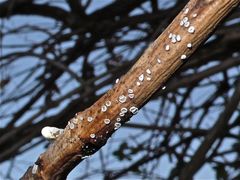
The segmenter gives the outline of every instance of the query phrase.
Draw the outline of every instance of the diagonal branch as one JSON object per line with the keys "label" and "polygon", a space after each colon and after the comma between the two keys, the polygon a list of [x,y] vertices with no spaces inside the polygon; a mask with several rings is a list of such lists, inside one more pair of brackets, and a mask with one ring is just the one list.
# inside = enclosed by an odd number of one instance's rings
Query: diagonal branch
{"label": "diagonal branch", "polygon": [[204,141],[198,149],[194,155],[189,163],[185,166],[181,172],[180,177],[183,180],[192,179],[192,177],[197,171],[204,163],[206,158],[206,155],[209,150],[217,139],[219,137],[225,133],[224,129],[227,127],[230,120],[240,101],[240,81],[238,81],[235,91],[228,103],[224,111],[220,116],[218,121],[215,124],[209,131],[208,135],[206,136]]}
{"label": "diagonal branch", "polygon": [[191,0],[184,9],[173,21],[169,26],[155,41],[145,52],[125,76],[122,77],[118,83],[92,106],[84,111],[77,113],[75,117],[70,120],[63,134],[58,137],[55,141],[39,158],[33,167],[30,167],[22,179],[65,179],[70,171],[87,156],[94,153],[102,147],[113,133],[133,115],[137,113],[138,109],[142,107],[145,102],[159,89],[186,60],[208,36],[222,19],[240,2],[240,0]]}
{"label": "diagonal branch", "polygon": [[0,3],[0,17],[6,17],[13,14],[14,15],[18,14],[23,15],[39,15],[51,18],[56,19],[65,23],[65,24],[72,25],[73,19],[73,18],[70,13],[60,8],[46,5],[37,4],[22,2],[16,2],[13,7],[12,6],[10,13],[9,10],[8,6],[9,7],[11,3],[11,1],[5,1],[7,2]]}

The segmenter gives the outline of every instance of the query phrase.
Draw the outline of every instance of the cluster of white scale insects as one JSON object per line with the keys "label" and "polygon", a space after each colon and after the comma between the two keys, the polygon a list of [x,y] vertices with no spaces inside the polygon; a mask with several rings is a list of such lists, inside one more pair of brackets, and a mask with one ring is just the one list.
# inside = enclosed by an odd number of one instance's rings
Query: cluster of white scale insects
{"label": "cluster of white scale insects", "polygon": [[[133,114],[134,115],[138,113],[138,108],[134,106],[132,106],[128,108],[124,107],[120,109],[119,115],[114,121],[113,119],[114,125],[114,130],[116,130],[121,127],[121,122],[123,117],[129,112]],[[189,12],[189,8],[185,8],[183,12],[184,16],[180,21],[179,25],[184,28],[185,28],[188,33],[193,34],[194,34],[195,30],[195,27],[191,24],[190,19],[191,18],[187,16]],[[58,137],[64,131],[63,129],[59,129],[55,127],[51,127],[47,126],[42,129],[42,135],[47,139],[54,139]],[[94,117],[90,116],[86,117],[81,116],[77,113],[74,118],[71,119],[68,123],[67,127],[70,129],[74,129],[79,122],[84,120],[85,119],[90,123],[94,121]],[[180,34],[169,32],[169,34],[168,38],[170,39],[170,43],[164,46],[166,51],[171,51],[172,46],[177,43],[181,42],[183,38],[184,37]],[[148,68],[147,68],[144,73],[141,74],[137,77],[136,84],[137,87],[144,83],[144,80],[151,81],[152,77],[152,71]],[[127,90],[127,94],[123,94],[118,97],[117,101],[122,104],[123,104],[127,101],[132,99],[135,97],[134,90],[130,88]],[[112,102],[108,100],[101,106],[101,111],[106,113],[108,109],[112,107]],[[105,118],[107,119],[103,119],[103,124],[107,125],[111,124],[111,119]],[[192,49],[193,44],[190,42],[186,45],[188,49]],[[187,58],[187,55],[183,54],[179,57],[183,60]],[[161,65],[162,61],[160,58],[157,58],[157,63]],[[96,138],[96,134],[89,134],[90,138]],[[192,18],[196,18],[197,14],[196,13],[192,14]],[[120,80],[118,78],[115,83],[118,84]],[[166,86],[163,86],[162,89],[166,89]]]}

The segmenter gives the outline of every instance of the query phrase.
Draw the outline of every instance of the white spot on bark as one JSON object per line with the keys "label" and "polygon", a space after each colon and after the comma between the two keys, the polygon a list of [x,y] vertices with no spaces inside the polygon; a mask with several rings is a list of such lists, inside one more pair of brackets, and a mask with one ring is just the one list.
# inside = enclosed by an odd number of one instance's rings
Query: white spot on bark
{"label": "white spot on bark", "polygon": [[69,122],[69,124],[68,124],[70,129],[74,129],[75,127],[75,125],[73,123]]}
{"label": "white spot on bark", "polygon": [[189,10],[189,8],[187,8],[184,10],[184,14],[188,14]]}
{"label": "white spot on bark", "polygon": [[121,123],[118,122],[114,124],[115,126],[114,130],[116,130],[120,128],[121,127]]}
{"label": "white spot on bark", "polygon": [[185,23],[186,21],[187,23],[189,19],[187,18],[189,17],[184,17],[182,21]]}
{"label": "white spot on bark", "polygon": [[81,159],[85,159],[91,156],[84,156],[82,157],[81,158]]}
{"label": "white spot on bark", "polygon": [[105,105],[106,103],[106,106],[110,107],[111,105],[111,101],[106,101]]}
{"label": "white spot on bark", "polygon": [[127,99],[127,97],[123,95],[119,96],[119,102],[121,103],[125,103]]}
{"label": "white spot on bark", "polygon": [[171,42],[175,44],[177,42],[176,35],[174,33],[171,40]]}
{"label": "white spot on bark", "polygon": [[107,106],[103,105],[101,108],[102,113],[103,112],[106,112],[107,110]]}
{"label": "white spot on bark", "polygon": [[75,125],[76,124],[78,123],[78,119],[77,118],[73,118],[72,121]]}
{"label": "white spot on bark", "polygon": [[130,94],[134,92],[132,89],[128,89],[128,93]]}
{"label": "white spot on bark", "polygon": [[134,98],[134,94],[128,94],[128,96],[131,100],[132,99]]}
{"label": "white spot on bark", "polygon": [[88,122],[92,122],[93,121],[93,117],[90,117],[90,115],[87,119]]}
{"label": "white spot on bark", "polygon": [[127,111],[127,108],[121,108],[121,112],[123,113],[127,113],[128,109]]}
{"label": "white spot on bark", "polygon": [[58,129],[60,128],[45,126],[47,127],[44,127],[41,131],[42,136],[47,139],[54,139],[58,137],[58,136],[64,132],[64,130],[62,129]]}
{"label": "white spot on bark", "polygon": [[119,114],[120,118],[121,117],[125,116],[125,113],[121,112]]}
{"label": "white spot on bark", "polygon": [[186,28],[190,26],[190,22],[188,21],[184,23],[184,27],[186,27]]}
{"label": "white spot on bark", "polygon": [[147,81],[151,81],[151,77],[147,77],[147,79],[146,77]]}
{"label": "white spot on bark", "polygon": [[147,69],[146,72],[148,75],[151,75],[151,70],[149,69]]}
{"label": "white spot on bark", "polygon": [[32,174],[36,174],[38,169],[38,165],[34,164],[32,168]]}
{"label": "white spot on bark", "polygon": [[168,45],[166,45],[165,48],[166,51],[169,51],[170,50],[170,46]]}
{"label": "white spot on bark", "polygon": [[177,34],[176,39],[179,43],[181,40],[181,36],[179,35],[178,36]]}
{"label": "white spot on bark", "polygon": [[136,114],[138,113],[138,108],[134,106],[132,107],[130,107],[130,112],[135,115]]}
{"label": "white spot on bark", "polygon": [[95,138],[97,136],[94,134],[90,134],[91,139],[92,138]]}
{"label": "white spot on bark", "polygon": [[188,57],[184,54],[182,55],[181,56],[182,61],[183,60],[187,58]]}
{"label": "white spot on bark", "polygon": [[144,81],[144,74],[141,74],[138,79],[140,80],[138,81],[142,81],[140,82]]}
{"label": "white spot on bark", "polygon": [[197,17],[197,13],[194,13],[193,16],[194,18]]}
{"label": "white spot on bark", "polygon": [[195,31],[195,30],[194,26],[190,26],[188,29],[189,34],[190,33],[194,33]]}
{"label": "white spot on bark", "polygon": [[104,123],[108,125],[108,123],[109,125],[111,121],[109,120],[111,119],[104,119]]}
{"label": "white spot on bark", "polygon": [[192,48],[192,43],[188,43],[187,46],[188,48]]}
{"label": "white spot on bark", "polygon": [[184,24],[183,20],[180,21],[180,26],[183,26]]}

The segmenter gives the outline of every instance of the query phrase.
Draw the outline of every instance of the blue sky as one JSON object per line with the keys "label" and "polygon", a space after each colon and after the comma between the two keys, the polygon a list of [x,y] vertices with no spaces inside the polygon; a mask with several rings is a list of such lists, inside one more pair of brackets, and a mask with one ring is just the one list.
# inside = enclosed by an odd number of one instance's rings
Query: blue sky
{"label": "blue sky", "polygon": [[[14,168],[14,179],[18,179],[22,175],[29,165],[32,165],[39,155],[40,153],[44,152],[45,143],[44,143],[36,147],[17,157],[15,162],[18,162]],[[41,24],[44,26],[48,26],[53,27],[52,32],[54,33],[58,27],[54,27],[54,23],[51,19],[34,16],[29,17],[23,16],[19,17],[15,17],[4,21],[6,27],[18,27],[27,24]],[[121,128],[109,141],[101,150],[103,154],[107,154],[109,150],[118,148],[121,142],[137,135],[143,131],[134,130],[127,128]],[[16,36],[10,36],[2,40],[4,45],[10,45],[23,44],[27,42],[36,42],[44,40],[48,37],[46,34],[39,32],[33,34],[23,33]],[[101,164],[99,160],[100,152],[98,152],[88,159],[87,159],[82,163],[70,174],[68,179],[74,179],[81,171],[85,171],[86,167],[90,166],[90,170],[100,170]],[[18,61],[5,70],[5,73],[13,76],[21,71],[25,68],[29,68],[36,65],[40,61],[32,58],[25,58]],[[215,175],[210,165],[204,165],[194,178],[196,179],[214,179]],[[197,90],[192,95],[192,99],[196,104],[201,104],[203,97],[208,99],[207,92],[212,91],[210,86],[206,88]],[[169,160],[168,156],[164,156],[158,166],[158,169],[163,176],[167,176],[173,164]],[[114,156],[110,156],[108,160],[110,163],[109,168],[119,168],[127,166],[129,164],[127,160],[120,163]],[[112,1],[108,0],[95,0],[94,2],[88,10],[88,13],[105,6]],[[146,124],[149,124],[150,120],[148,120],[144,114],[144,109],[139,112],[140,113],[131,119],[131,122]],[[25,101],[20,101],[0,108],[0,113],[13,111],[17,107],[21,106]],[[67,93],[79,85],[78,82],[73,81],[64,87],[63,93]],[[0,174],[5,174],[12,161],[10,160],[0,164]],[[14,91],[15,85],[25,78],[25,75],[18,77],[9,88],[9,97]],[[65,107],[71,99],[69,99],[56,108],[46,114],[47,115],[56,113]],[[106,72],[106,68],[98,62],[96,65],[96,75],[100,75]],[[79,73],[82,61],[81,57],[76,63],[70,66],[73,71]],[[160,101],[152,101],[143,108],[155,110],[159,105]],[[92,54],[91,56],[92,62],[104,52],[104,50],[100,50]],[[29,86],[31,86],[31,82],[41,73],[42,69],[40,67],[38,72],[29,79]],[[71,77],[66,73],[58,80],[59,84]],[[35,110],[25,115],[19,122],[19,124],[23,123],[26,118],[34,114]],[[171,6],[167,0],[165,0],[160,3],[161,7]],[[100,94],[107,91],[112,86],[106,86],[98,92]],[[70,41],[62,45],[63,49],[73,45],[74,44]],[[57,3],[56,5],[67,9],[69,8],[62,3]],[[36,106],[42,105],[44,101],[41,98],[36,104]],[[126,38],[130,38],[135,35],[141,35],[136,32],[126,37]],[[91,179],[99,178],[99,174],[91,176]],[[141,138],[146,138],[151,134],[146,132],[146,134]],[[9,50],[4,50],[2,55],[9,53]],[[135,158],[136,160],[144,154],[138,154]],[[218,74],[210,78],[221,78]],[[206,126],[208,127],[214,122],[207,122]],[[215,111],[214,117],[221,111]],[[196,140],[195,148],[197,148],[199,144]],[[152,120],[156,114],[151,114]],[[131,14],[138,14],[137,10]],[[4,121],[0,126],[0,127],[4,127]],[[41,139],[40,138],[36,138],[33,142]],[[25,100],[29,100],[28,96]],[[211,66],[211,63],[206,66]],[[46,2],[45,0],[40,2]],[[37,120],[42,118],[41,116]]]}

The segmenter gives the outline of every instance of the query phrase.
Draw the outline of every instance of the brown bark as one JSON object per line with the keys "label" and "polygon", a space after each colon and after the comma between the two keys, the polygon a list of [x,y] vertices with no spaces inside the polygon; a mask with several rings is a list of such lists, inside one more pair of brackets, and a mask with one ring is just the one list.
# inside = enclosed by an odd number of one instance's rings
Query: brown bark
{"label": "brown bark", "polygon": [[[214,29],[217,25],[240,1],[240,0],[191,0],[173,21],[169,26],[153,43],[145,52],[125,76],[121,77],[120,81],[109,91],[93,105],[84,111],[77,114],[75,118],[71,120],[70,125],[67,126],[63,135],[56,139],[54,143],[41,155],[35,164],[34,171],[31,166],[21,179],[65,179],[69,172],[80,162],[84,159],[83,157],[94,153],[105,144],[118,125],[117,118],[121,118],[121,124],[125,123],[133,115],[130,111],[134,107],[141,108],[146,101],[150,98],[152,94],[158,90],[186,60],[184,56],[189,57]],[[169,37],[170,33],[181,35],[181,40],[173,44]],[[190,23],[189,27],[180,26],[180,22],[185,18],[187,16]],[[111,104],[106,111],[102,111],[101,108],[108,100]],[[128,111],[123,117],[118,116],[122,108],[126,108]],[[134,98],[129,98],[129,89],[133,89]],[[93,117],[93,121],[89,122],[87,117]],[[109,119],[110,123],[104,123],[104,119]],[[167,45],[170,46],[168,51]],[[83,120],[79,119],[83,116]],[[127,98],[125,102],[125,97]]]}

